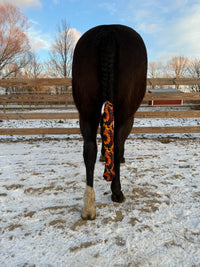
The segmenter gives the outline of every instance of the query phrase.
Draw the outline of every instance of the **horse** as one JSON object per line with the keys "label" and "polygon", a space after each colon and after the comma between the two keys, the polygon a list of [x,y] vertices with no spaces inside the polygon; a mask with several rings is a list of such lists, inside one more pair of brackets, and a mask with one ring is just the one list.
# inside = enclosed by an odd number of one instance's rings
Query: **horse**
{"label": "horse", "polygon": [[97,148],[96,137],[99,124],[101,125],[101,130],[102,146],[101,150],[102,156],[106,161],[104,177],[107,181],[111,181],[112,201],[122,203],[125,199],[121,189],[120,176],[120,164],[124,159],[124,148],[125,142],[132,128],[134,119],[134,115],[142,101],[146,91],[147,65],[147,54],[145,45],[143,40],[137,32],[131,28],[123,25],[100,25],[89,30],[83,34],[75,46],[72,65],[72,90],[74,102],[79,112],[79,121],[81,133],[83,137],[83,156],[86,169],[86,187],[83,199],[84,203],[81,215],[83,219],[94,220],[96,215],[95,204],[95,194],[93,186],[94,171],[97,154]]}

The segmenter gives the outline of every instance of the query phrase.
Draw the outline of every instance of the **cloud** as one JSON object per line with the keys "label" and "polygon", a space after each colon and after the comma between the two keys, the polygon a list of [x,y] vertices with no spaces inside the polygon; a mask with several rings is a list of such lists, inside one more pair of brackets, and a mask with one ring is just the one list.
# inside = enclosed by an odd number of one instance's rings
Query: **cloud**
{"label": "cloud", "polygon": [[56,5],[60,4],[60,1],[58,0],[53,0],[53,3]]}
{"label": "cloud", "polygon": [[50,42],[48,42],[48,37],[44,35],[30,35],[29,38],[31,46],[31,50],[34,52],[39,52],[41,50],[49,50],[51,46]]}
{"label": "cloud", "polygon": [[167,54],[158,54],[157,57],[159,61],[165,64],[170,60],[175,57],[180,56],[180,54],[178,53],[171,53]]}
{"label": "cloud", "polygon": [[200,11],[200,3],[196,3],[191,5],[185,11],[181,13],[179,17],[172,19],[172,23],[169,23],[167,27],[163,28],[163,32],[161,33],[160,40],[160,44],[167,47],[168,52],[178,53],[186,56],[193,57],[200,57],[200,16],[199,17]]}
{"label": "cloud", "polygon": [[41,8],[42,6],[42,4],[40,0],[0,0],[0,4],[8,4],[8,3],[16,6],[21,8],[23,7],[27,8],[32,7],[36,7]]}
{"label": "cloud", "polygon": [[178,55],[182,55],[190,57],[200,57],[200,9],[200,2],[197,0],[168,0],[168,2],[157,0],[127,0],[122,9],[117,14],[123,23],[127,24],[132,27],[141,34],[147,46],[148,54],[150,58],[159,59],[160,55],[170,55],[174,54]]}
{"label": "cloud", "polygon": [[40,24],[36,21],[32,19],[29,19],[29,22],[33,25],[38,25]]}
{"label": "cloud", "polygon": [[[38,23],[34,21],[33,25],[32,26],[29,30],[28,32],[28,36],[30,41],[31,49],[34,52],[39,52],[42,50],[50,51],[54,42],[55,41],[51,35],[45,34],[41,34],[43,33],[39,30],[35,30],[35,25],[38,26]],[[77,29],[73,28],[72,28],[68,30],[70,34],[73,38],[74,42],[75,45],[81,36],[81,34]]]}
{"label": "cloud", "polygon": [[41,50],[49,50],[51,46],[52,41],[52,37],[49,37],[51,36],[47,34],[43,34],[40,28],[40,24],[36,21],[34,20],[30,20],[30,27],[27,32],[31,48],[32,51],[34,52],[38,52]]}
{"label": "cloud", "polygon": [[156,31],[157,27],[157,25],[152,23],[153,24],[149,24],[149,25],[145,23],[142,23],[137,26],[137,27],[139,31],[146,33],[151,33],[155,31]]}
{"label": "cloud", "polygon": [[110,15],[114,15],[117,11],[116,3],[111,1],[109,3],[107,2],[100,3],[98,6],[103,9],[107,10],[110,14]]}
{"label": "cloud", "polygon": [[41,34],[41,32],[29,31],[28,35],[29,37],[31,48],[32,51],[35,52],[39,52],[41,50],[50,50],[52,41],[50,37],[47,35]]}
{"label": "cloud", "polygon": [[69,32],[73,37],[75,43],[77,43],[77,42],[80,38],[81,37],[81,33],[76,29],[75,28],[71,28],[70,27]]}

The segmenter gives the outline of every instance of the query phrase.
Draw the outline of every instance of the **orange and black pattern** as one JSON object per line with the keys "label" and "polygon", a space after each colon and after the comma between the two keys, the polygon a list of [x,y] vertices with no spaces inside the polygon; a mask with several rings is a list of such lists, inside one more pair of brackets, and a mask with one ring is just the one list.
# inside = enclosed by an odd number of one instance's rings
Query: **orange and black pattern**
{"label": "orange and black pattern", "polygon": [[114,165],[114,118],[113,105],[108,100],[105,104],[103,116],[103,125],[102,123],[103,131],[103,143],[105,151],[105,170],[103,176],[106,181],[112,181],[115,176]]}

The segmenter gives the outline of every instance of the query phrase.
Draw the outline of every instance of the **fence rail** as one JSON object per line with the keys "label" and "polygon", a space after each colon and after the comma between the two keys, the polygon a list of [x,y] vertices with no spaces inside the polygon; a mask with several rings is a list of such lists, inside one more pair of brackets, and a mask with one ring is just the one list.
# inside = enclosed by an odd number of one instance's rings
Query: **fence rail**
{"label": "fence rail", "polygon": [[[68,135],[75,134],[73,135],[80,134],[80,129],[78,128],[20,128],[16,129],[0,129],[0,135],[61,135],[65,134]],[[131,133],[136,134],[146,134],[153,133],[151,134],[164,133],[200,133],[200,127],[198,126],[192,126],[194,127],[188,126],[180,126],[178,127],[133,127],[131,131]],[[97,132],[100,133],[100,131]]]}
{"label": "fence rail", "polygon": [[[21,86],[67,86],[71,86],[72,82],[72,78],[46,78],[28,79],[24,79],[15,78],[11,79],[0,79],[0,87]],[[200,85],[200,78],[148,78],[147,81],[147,85]]]}
{"label": "fence rail", "polygon": [[[65,103],[74,102],[71,94],[54,95],[44,94],[35,95],[23,94],[17,94],[15,95],[0,95],[0,104],[6,105],[8,103]],[[80,134],[79,128],[31,128],[15,129],[5,128],[7,129],[0,128],[0,135],[41,135]],[[78,119],[78,113],[71,113],[64,112],[60,113],[0,113],[0,120],[40,120],[47,119],[45,120],[56,119]],[[71,86],[71,78],[61,79],[56,78],[56,79],[16,79],[0,80],[0,86],[32,86],[41,85],[46,86],[53,85],[60,86],[66,85]],[[200,118],[200,110],[181,110],[177,111],[141,111],[136,113],[135,117],[140,119],[147,118]],[[199,126],[159,127],[134,127],[131,132],[136,134],[143,133],[141,134],[154,133],[200,133],[200,124]],[[200,101],[200,93],[146,93],[143,101],[158,100],[183,100]],[[157,78],[153,79],[147,79],[147,85],[192,85],[196,84],[200,85],[200,79],[195,79],[183,78],[179,79],[173,78]]]}
{"label": "fence rail", "polygon": [[71,86],[72,82],[72,79],[70,78],[46,78],[28,79],[24,79],[15,78],[11,79],[0,79],[0,86],[2,87],[21,86],[27,87],[32,86]]}
{"label": "fence rail", "polygon": [[[73,98],[71,94],[52,95],[46,94],[33,95],[29,94],[14,94],[12,95],[0,95],[0,103],[5,103],[3,104],[10,103],[60,103],[64,103],[73,102]],[[145,97],[144,97],[143,101],[158,100],[181,100],[179,99],[185,100],[189,100],[193,101],[196,100],[200,100],[200,93],[146,93]]]}
{"label": "fence rail", "polygon": [[[0,113],[0,120],[43,120],[69,119],[78,119],[79,117],[78,113],[76,112],[60,112],[58,113]],[[200,110],[185,110],[181,111],[140,111],[136,112],[135,117],[136,118],[195,118],[200,117]]]}
{"label": "fence rail", "polygon": [[0,103],[5,103],[3,104],[10,103],[50,103],[65,103],[72,102],[73,100],[73,98],[71,94],[52,95],[46,94],[40,94],[36,95],[32,94],[14,94],[12,95],[0,95]]}

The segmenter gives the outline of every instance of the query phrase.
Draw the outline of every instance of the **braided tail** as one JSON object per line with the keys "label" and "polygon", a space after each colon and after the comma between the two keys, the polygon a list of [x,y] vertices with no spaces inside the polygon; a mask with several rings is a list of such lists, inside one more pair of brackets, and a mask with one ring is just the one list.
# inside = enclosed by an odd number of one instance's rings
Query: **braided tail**
{"label": "braided tail", "polygon": [[99,78],[102,97],[102,103],[104,103],[102,109],[102,137],[103,145],[105,153],[105,170],[103,176],[106,181],[111,181],[115,178],[114,163],[114,111],[113,106],[114,98],[114,94],[117,82],[116,83],[117,77],[116,73],[117,65],[117,44],[115,34],[116,33],[108,28],[99,33]]}
{"label": "braided tail", "polygon": [[102,125],[103,129],[103,142],[105,153],[105,168],[103,176],[106,181],[111,181],[113,180],[115,176],[114,165],[114,117],[113,106],[111,102],[107,101],[104,104],[104,111],[102,117],[103,121]]}

